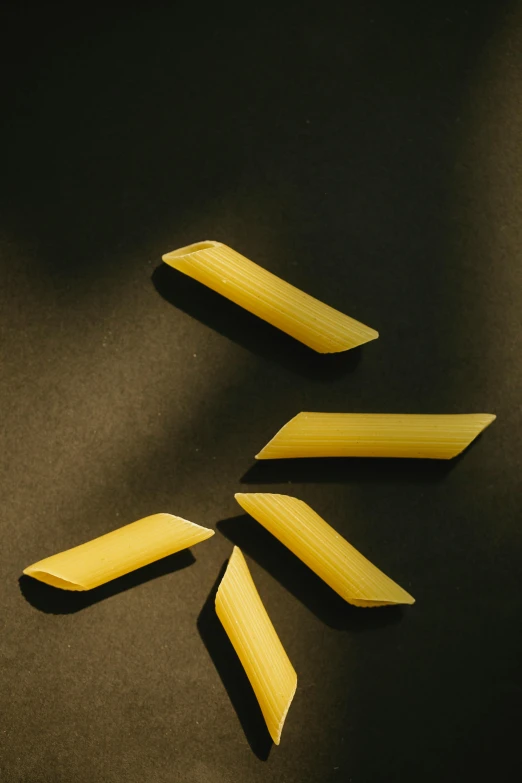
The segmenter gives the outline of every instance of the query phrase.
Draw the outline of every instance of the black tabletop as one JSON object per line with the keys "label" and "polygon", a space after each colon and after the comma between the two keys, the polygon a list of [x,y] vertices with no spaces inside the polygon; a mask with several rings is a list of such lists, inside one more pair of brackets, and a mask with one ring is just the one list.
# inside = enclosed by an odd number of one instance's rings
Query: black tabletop
{"label": "black tabletop", "polygon": [[[389,783],[508,779],[498,766],[516,763],[520,696],[520,405],[522,57],[522,5],[514,2],[350,2],[331,8],[250,11],[247,18],[165,4],[104,9],[4,7],[1,17],[2,107],[0,198],[1,415],[0,680],[0,778],[7,783],[142,783],[255,781]],[[496,412],[498,419],[463,456],[450,462],[367,459],[254,463],[254,455],[286,420],[301,410],[364,412]],[[220,240],[310,293],[380,331],[380,339],[341,356],[321,357],[161,263],[161,253],[200,239]],[[364,610],[349,607],[243,513],[233,498],[236,491],[282,492],[299,496],[417,599],[413,607]],[[299,677],[280,747],[271,746],[252,692],[213,611],[214,588],[234,543],[241,545],[262,598]],[[161,510],[216,529],[213,539],[89,593],[68,594],[20,576],[25,565]]]}

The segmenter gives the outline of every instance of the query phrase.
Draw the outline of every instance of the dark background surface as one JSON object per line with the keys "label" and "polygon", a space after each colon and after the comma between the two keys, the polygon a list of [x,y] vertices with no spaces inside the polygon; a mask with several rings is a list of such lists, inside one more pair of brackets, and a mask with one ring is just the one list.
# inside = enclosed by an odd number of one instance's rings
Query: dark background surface
{"label": "dark background surface", "polygon": [[[349,2],[341,7],[230,18],[159,7],[57,11],[4,7],[1,16],[0,310],[1,314],[0,780],[10,783],[137,783],[259,781],[376,781],[505,780],[516,776],[520,711],[520,527],[522,154],[522,4],[497,2]],[[287,418],[306,410],[384,412],[495,412],[499,418],[463,457],[448,464],[370,460],[253,464],[253,456]],[[380,331],[381,339],[342,357],[318,357],[160,263],[161,253],[207,237],[222,240],[278,274]],[[243,515],[232,497],[237,490],[283,491],[302,497],[418,600],[408,610],[352,610]],[[212,589],[234,541],[242,544],[258,588],[298,674],[299,684],[279,748],[270,747],[251,692],[212,611]],[[148,514],[165,510],[218,529],[212,540],[84,596],[73,596],[18,577],[26,565]]]}

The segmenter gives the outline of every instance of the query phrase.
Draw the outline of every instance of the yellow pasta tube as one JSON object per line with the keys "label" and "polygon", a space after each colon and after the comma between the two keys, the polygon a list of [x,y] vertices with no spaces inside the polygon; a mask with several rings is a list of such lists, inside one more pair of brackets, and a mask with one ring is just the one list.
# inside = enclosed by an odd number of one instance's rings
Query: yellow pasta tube
{"label": "yellow pasta tube", "polygon": [[255,459],[274,459],[312,457],[389,457],[451,459],[463,451],[497,416],[490,414],[455,414],[451,415],[318,413],[302,412],[286,423],[257,455]]}
{"label": "yellow pasta tube", "polygon": [[252,686],[261,709],[270,735],[275,744],[279,745],[284,722],[296,690],[297,676],[260,598],[241,550],[235,546],[224,576],[217,591],[215,603],[217,614],[238,656]]}
{"label": "yellow pasta tube", "polygon": [[292,496],[264,493],[239,493],[234,496],[241,507],[278,539],[345,600],[358,607],[373,607],[394,604],[414,604],[414,598],[377,568],[342,537],[324,520],[304,502]]}
{"label": "yellow pasta tube", "polygon": [[220,242],[210,240],[196,243],[163,255],[163,261],[185,274],[200,282],[320,353],[330,353],[348,350],[377,338],[378,332],[323,303],[281,279]]}
{"label": "yellow pasta tube", "polygon": [[214,535],[214,531],[200,526],[179,517],[163,513],[159,513],[139,520],[78,546],[42,560],[26,568],[23,573],[55,587],[78,591],[89,590],[155,561],[198,543]]}

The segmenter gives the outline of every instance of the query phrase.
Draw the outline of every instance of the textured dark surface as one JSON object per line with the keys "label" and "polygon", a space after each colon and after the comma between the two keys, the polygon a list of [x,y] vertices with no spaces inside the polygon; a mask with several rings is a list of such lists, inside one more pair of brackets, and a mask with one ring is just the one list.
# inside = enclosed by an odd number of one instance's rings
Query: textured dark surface
{"label": "textured dark surface", "polygon": [[[520,708],[520,457],[522,178],[522,5],[502,2],[382,2],[344,2],[344,9],[230,20],[148,6],[146,10],[3,11],[0,18],[2,99],[0,199],[0,477],[1,485],[0,610],[0,778],[3,783],[144,783],[253,781],[387,783],[509,779],[497,767],[517,763]],[[285,420],[300,411],[495,412],[499,418],[462,458],[448,464],[369,460],[255,465],[252,457]],[[168,268],[158,268],[162,252],[205,237],[220,240],[380,331],[381,339],[342,357],[318,357]],[[408,610],[351,610],[241,513],[232,493],[251,489],[292,492],[305,500],[418,599]],[[243,545],[256,584],[298,674],[299,684],[279,748],[270,748],[252,694],[212,611],[212,589],[234,541]],[[19,577],[26,564],[156,511],[169,511],[217,529],[217,536],[193,549],[85,596],[67,596]]]}

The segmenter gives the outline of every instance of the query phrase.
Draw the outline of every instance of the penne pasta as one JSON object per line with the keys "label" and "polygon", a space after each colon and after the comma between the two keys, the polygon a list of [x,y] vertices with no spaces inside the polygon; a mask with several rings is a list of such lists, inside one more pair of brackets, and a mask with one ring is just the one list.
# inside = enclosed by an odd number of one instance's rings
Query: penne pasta
{"label": "penne pasta", "polygon": [[210,240],[196,243],[163,255],[163,261],[185,274],[193,278],[320,353],[330,353],[348,350],[377,338],[378,332],[323,303],[286,282],[222,243]]}
{"label": "penne pasta", "polygon": [[272,740],[279,745],[284,722],[297,687],[297,675],[283,647],[260,598],[241,550],[235,546],[225,573],[217,591],[215,605],[217,614],[243,666],[257,698]]}
{"label": "penne pasta", "polygon": [[318,457],[381,457],[450,459],[461,453],[497,416],[490,414],[451,414],[447,415],[322,413],[302,412],[286,423],[257,455],[255,459],[272,459]]}
{"label": "penne pasta", "polygon": [[285,495],[264,493],[239,493],[234,496],[241,507],[262,525],[299,558],[345,600],[358,607],[373,607],[394,604],[414,604],[414,598],[375,566],[342,537],[306,503],[294,497]]}
{"label": "penne pasta", "polygon": [[24,569],[23,573],[47,584],[67,590],[89,590],[155,561],[198,543],[214,535],[214,531],[200,526],[179,517],[163,513],[159,513],[139,520],[78,546],[42,560]]}

